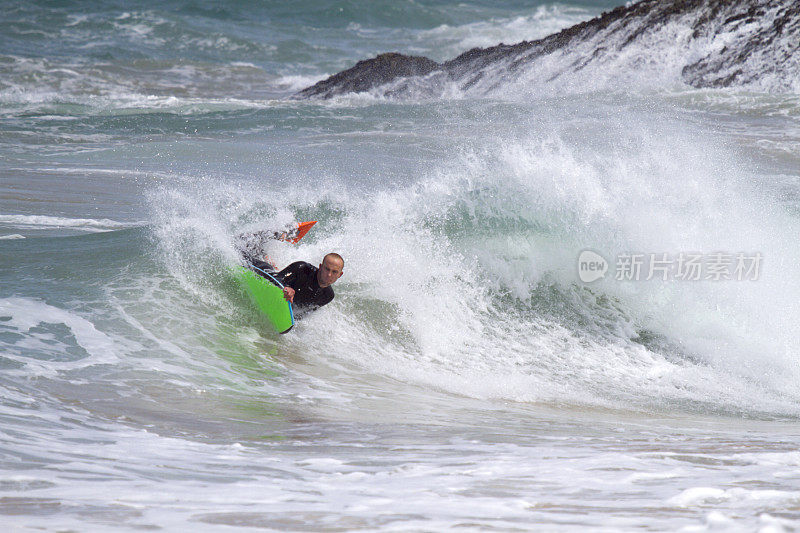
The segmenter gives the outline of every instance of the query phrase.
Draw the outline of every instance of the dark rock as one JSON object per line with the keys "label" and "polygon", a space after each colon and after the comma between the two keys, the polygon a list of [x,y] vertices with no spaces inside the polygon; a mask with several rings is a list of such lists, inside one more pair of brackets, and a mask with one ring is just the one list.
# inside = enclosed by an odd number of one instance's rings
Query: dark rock
{"label": "dark rock", "polygon": [[315,97],[329,98],[339,94],[365,92],[375,87],[384,85],[398,78],[404,77],[423,76],[441,68],[439,64],[425,57],[409,56],[397,53],[384,53],[372,59],[360,61],[353,67],[321,81],[314,85],[299,92],[297,96],[302,98]]}

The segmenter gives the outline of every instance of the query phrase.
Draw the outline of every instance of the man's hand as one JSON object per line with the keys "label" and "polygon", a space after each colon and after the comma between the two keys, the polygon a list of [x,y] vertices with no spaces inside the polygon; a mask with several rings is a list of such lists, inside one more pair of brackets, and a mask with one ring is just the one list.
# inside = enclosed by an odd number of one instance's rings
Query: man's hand
{"label": "man's hand", "polygon": [[293,288],[289,287],[284,287],[283,289],[283,293],[285,298],[288,302],[293,303],[293,299],[295,294],[295,290]]}

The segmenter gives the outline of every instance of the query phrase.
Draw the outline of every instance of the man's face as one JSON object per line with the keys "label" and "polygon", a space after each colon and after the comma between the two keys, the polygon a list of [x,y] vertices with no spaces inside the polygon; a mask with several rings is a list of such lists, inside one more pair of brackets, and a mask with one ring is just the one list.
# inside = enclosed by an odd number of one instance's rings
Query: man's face
{"label": "man's face", "polygon": [[326,257],[320,265],[318,272],[318,284],[323,288],[332,284],[343,274],[343,266],[342,262],[335,258],[331,257]]}

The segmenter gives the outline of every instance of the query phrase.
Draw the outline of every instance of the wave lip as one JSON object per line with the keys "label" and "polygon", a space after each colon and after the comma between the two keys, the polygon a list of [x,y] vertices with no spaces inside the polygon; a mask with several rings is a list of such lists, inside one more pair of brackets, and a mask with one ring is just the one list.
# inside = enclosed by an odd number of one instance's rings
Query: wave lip
{"label": "wave lip", "polygon": [[643,0],[635,4],[623,6],[539,40],[470,50],[447,62],[437,63],[426,58],[399,54],[385,54],[369,59],[297,93],[296,98],[328,98],[350,92],[365,92],[383,87],[386,96],[418,95],[421,87],[430,95],[443,92],[445,84],[455,84],[460,91],[481,95],[492,93],[526,74],[530,83],[549,83],[571,74],[595,72],[602,77],[639,70],[656,73],[692,87],[746,87],[772,92],[800,92],[800,5],[792,0]]}

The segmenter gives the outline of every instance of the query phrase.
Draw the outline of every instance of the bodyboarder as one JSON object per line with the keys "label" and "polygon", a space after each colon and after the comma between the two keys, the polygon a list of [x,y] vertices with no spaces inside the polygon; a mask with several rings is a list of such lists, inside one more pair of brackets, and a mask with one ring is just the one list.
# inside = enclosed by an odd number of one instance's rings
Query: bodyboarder
{"label": "bodyboarder", "polygon": [[334,292],[331,286],[343,275],[344,260],[339,254],[331,252],[325,255],[320,265],[316,267],[309,263],[302,261],[293,262],[282,270],[277,271],[272,264],[247,254],[243,254],[246,261],[255,268],[256,272],[263,271],[270,274],[284,285],[283,292],[286,299],[302,314],[320,308],[334,299]]}

